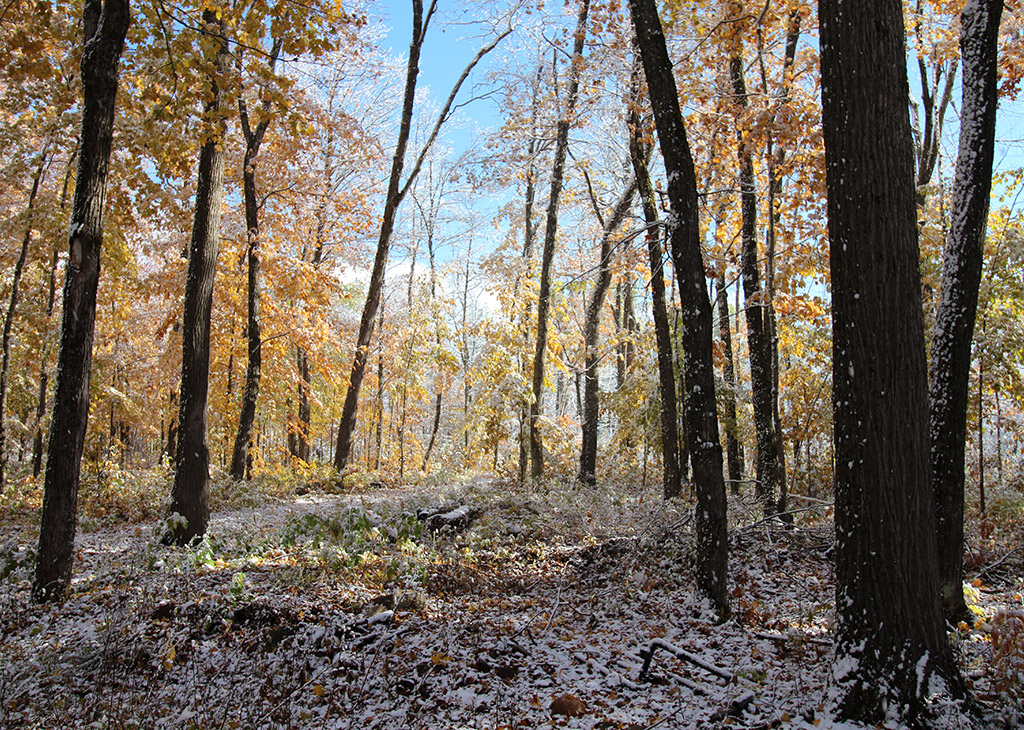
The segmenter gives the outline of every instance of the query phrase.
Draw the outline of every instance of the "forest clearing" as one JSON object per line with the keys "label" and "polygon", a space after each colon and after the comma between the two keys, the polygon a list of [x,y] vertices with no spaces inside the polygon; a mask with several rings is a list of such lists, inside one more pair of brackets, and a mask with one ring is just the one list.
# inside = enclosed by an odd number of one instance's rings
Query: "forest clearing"
{"label": "forest clearing", "polygon": [[[361,488],[344,495],[315,493],[215,512],[204,542],[190,549],[160,546],[153,521],[124,520],[133,486],[110,486],[107,515],[92,518],[80,537],[71,596],[60,606],[33,606],[29,600],[31,527],[6,521],[0,530],[0,726],[15,728],[600,728],[682,728],[857,727],[820,720],[832,646],[829,629],[834,616],[833,537],[823,504],[800,514],[793,528],[760,519],[757,501],[748,495],[730,505],[730,586],[736,616],[722,625],[691,584],[692,510],[684,500],[664,501],[655,485],[586,486],[555,484],[530,491],[480,476],[460,486]],[[977,622],[951,632],[961,667],[988,716],[980,727],[1013,728],[1022,720],[1024,644],[1022,522],[1000,523],[985,541],[973,534],[970,605]],[[418,510],[469,504],[479,513],[468,526],[430,533]]]}

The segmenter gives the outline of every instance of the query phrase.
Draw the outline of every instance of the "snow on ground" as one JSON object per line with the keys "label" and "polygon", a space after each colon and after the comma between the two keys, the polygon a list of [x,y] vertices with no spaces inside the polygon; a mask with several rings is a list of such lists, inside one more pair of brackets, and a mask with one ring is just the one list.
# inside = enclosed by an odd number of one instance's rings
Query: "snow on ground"
{"label": "snow on ground", "polygon": [[[653,489],[585,489],[573,486],[524,492],[481,479],[452,489],[377,489],[344,496],[317,496],[214,515],[207,540],[192,550],[160,546],[157,525],[121,525],[80,535],[72,596],[62,607],[36,607],[28,601],[28,562],[18,565],[30,546],[31,528],[1,527],[0,542],[7,544],[9,573],[0,587],[0,726],[16,728],[438,728],[583,728],[587,729],[829,727],[818,715],[829,668],[833,586],[829,527],[812,521],[793,530],[755,520],[752,504],[733,503],[730,565],[734,618],[720,626],[694,591],[687,564],[691,515],[684,505],[662,503]],[[416,513],[423,508],[445,511],[462,503],[481,510],[469,530],[428,533]],[[956,634],[966,670],[981,694],[991,689],[981,631]],[[1020,595],[980,590],[976,603],[1020,602]],[[1013,708],[1001,707],[991,726],[1014,726]]]}

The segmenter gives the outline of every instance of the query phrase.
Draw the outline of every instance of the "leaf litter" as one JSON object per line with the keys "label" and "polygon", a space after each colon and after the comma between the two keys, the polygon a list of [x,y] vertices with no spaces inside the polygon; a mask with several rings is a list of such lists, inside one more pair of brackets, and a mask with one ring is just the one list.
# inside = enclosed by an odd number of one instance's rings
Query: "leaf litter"
{"label": "leaf litter", "polygon": [[[692,511],[682,502],[663,502],[653,488],[553,484],[531,490],[480,478],[453,487],[369,489],[346,495],[304,495],[287,502],[214,514],[206,540],[187,550],[159,545],[160,524],[121,524],[79,535],[71,597],[61,606],[34,606],[30,601],[32,527],[11,525],[0,527],[0,569],[0,725],[5,727],[192,728],[577,728],[581,729],[839,727],[820,714],[830,663],[834,597],[830,525],[806,512],[795,529],[754,519],[755,500],[734,499],[730,507],[730,592],[734,616],[721,625],[694,589],[690,569]],[[967,677],[989,708],[991,727],[1013,727],[1020,718],[1019,686],[992,672],[988,620],[1010,628],[1022,606],[1020,578],[968,591],[980,622],[953,632]]]}

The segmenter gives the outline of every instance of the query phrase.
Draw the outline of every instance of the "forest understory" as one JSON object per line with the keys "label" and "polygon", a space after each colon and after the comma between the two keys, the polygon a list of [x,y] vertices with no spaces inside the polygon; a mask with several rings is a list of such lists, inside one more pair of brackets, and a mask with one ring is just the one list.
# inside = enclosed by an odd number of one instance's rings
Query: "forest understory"
{"label": "forest understory", "polygon": [[[719,625],[693,588],[688,556],[692,546],[692,507],[684,498],[665,502],[654,485],[602,484],[594,488],[554,482],[528,490],[490,477],[431,487],[364,486],[337,495],[307,484],[239,493],[214,512],[207,538],[192,548],[163,547],[159,517],[130,500],[163,484],[151,473],[107,481],[101,507],[81,517],[71,596],[63,605],[34,605],[29,597],[37,528],[28,505],[8,499],[0,513],[0,726],[14,728],[584,728],[588,729],[838,727],[820,714],[830,667],[834,590],[830,505],[809,501],[792,528],[762,518],[753,494],[730,499],[730,586],[733,618]],[[950,630],[962,668],[986,716],[975,727],[1018,728],[1024,694],[1024,524],[1007,520],[968,527],[968,604],[978,621]],[[938,727],[971,727],[963,716],[939,708]]]}

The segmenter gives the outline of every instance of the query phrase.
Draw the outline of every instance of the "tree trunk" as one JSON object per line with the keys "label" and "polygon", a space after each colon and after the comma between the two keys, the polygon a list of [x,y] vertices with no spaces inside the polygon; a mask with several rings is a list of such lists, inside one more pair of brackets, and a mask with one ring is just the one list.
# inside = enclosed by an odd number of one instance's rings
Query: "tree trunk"
{"label": "tree trunk", "polygon": [[630,154],[647,228],[646,238],[651,276],[652,310],[657,351],[659,392],[661,400],[660,417],[663,470],[663,493],[665,500],[679,496],[682,490],[677,421],[675,382],[672,341],[667,311],[662,247],[659,243],[657,205],[647,166],[648,150],[643,140],[646,134],[641,122],[640,107],[642,99],[639,52],[637,52],[631,87],[631,103],[629,113]]}
{"label": "tree trunk", "polygon": [[214,29],[216,35],[213,56],[206,60],[214,66],[208,73],[210,96],[206,102],[204,119],[209,126],[200,153],[194,220],[190,245],[184,304],[182,339],[183,344],[176,468],[170,511],[184,519],[174,523],[165,539],[183,545],[204,534],[209,520],[209,450],[207,440],[207,410],[209,379],[210,327],[214,281],[219,245],[221,213],[224,185],[226,123],[222,114],[224,91],[220,84],[228,72],[228,46],[223,38],[224,22],[214,10],[205,10],[203,16],[206,27]]}
{"label": "tree trunk", "polygon": [[[531,90],[530,137],[527,145],[528,167],[526,172],[524,201],[523,276],[532,277],[532,261],[539,221],[533,224],[536,191],[536,181],[537,171],[535,163],[538,150],[537,118],[539,111],[539,96],[544,67],[542,63],[538,67]],[[528,427],[530,407],[524,398],[520,408],[518,442],[518,481],[521,486],[526,483],[529,458],[529,431]],[[529,365],[526,354],[529,346],[529,333],[530,305],[528,300],[523,312],[520,326],[522,330],[522,370],[525,379]],[[520,281],[517,276],[514,287],[517,300]]]}
{"label": "tree trunk", "polygon": [[915,727],[938,682],[954,695],[963,696],[963,686],[946,636],[939,597],[934,505],[930,481],[927,388],[911,134],[906,106],[908,90],[902,8],[898,0],[867,0],[854,4],[838,0],[819,1],[823,112],[833,306],[833,384],[836,527],[836,646],[829,702],[839,719],[873,724],[893,719]]}
{"label": "tree trunk", "polygon": [[[768,310],[770,306],[766,291],[761,288],[759,273],[757,229],[757,209],[753,155],[741,127],[738,133],[739,184],[741,203],[741,265],[745,304],[744,309],[747,326],[751,385],[757,452],[756,459],[757,493],[767,517],[777,512],[776,495],[784,491],[785,472],[781,451],[782,444],[775,427],[773,400],[773,371]],[[741,116],[748,104],[742,57],[738,53],[730,60],[730,73],[734,102],[738,108],[737,117]]]}
{"label": "tree trunk", "polygon": [[33,466],[33,476],[38,477],[42,470],[43,438],[43,420],[46,412],[48,381],[47,361],[49,349],[49,333],[55,302],[57,270],[59,258],[59,252],[55,246],[53,252],[49,270],[48,285],[48,295],[44,333],[46,342],[40,355],[38,396],[35,417],[35,431],[32,462]]}
{"label": "tree trunk", "polygon": [[630,7],[645,69],[662,155],[665,163],[672,218],[670,229],[672,250],[681,301],[684,357],[686,435],[696,488],[696,571],[699,590],[709,599],[722,620],[728,616],[726,502],[714,385],[711,308],[705,282],[705,271],[700,246],[699,216],[695,172],[680,108],[672,67],[654,0],[630,0]]}
{"label": "tree trunk", "polygon": [[35,601],[56,601],[64,598],[70,584],[81,460],[89,408],[89,384],[102,234],[104,193],[111,147],[119,62],[130,18],[129,4],[123,0],[86,0],[83,10],[83,48],[81,71],[84,101],[77,175],[70,223],[68,260],[65,277],[61,339],[59,351],[55,400],[49,438],[37,562],[32,594]]}
{"label": "tree trunk", "polygon": [[959,150],[953,189],[952,218],[943,260],[940,297],[932,340],[929,379],[932,482],[937,511],[938,562],[945,618],[955,623],[969,614],[963,597],[964,493],[966,418],[972,340],[976,317],[991,185],[997,104],[996,88],[998,36],[1003,0],[970,0],[961,15],[961,54],[963,66],[963,95]]}
{"label": "tree trunk", "polygon": [[396,212],[399,205],[415,179],[444,122],[448,119],[456,97],[462,85],[478,62],[491,51],[510,33],[511,29],[505,31],[489,44],[481,48],[465,68],[453,87],[404,185],[400,184],[406,149],[410,133],[418,72],[418,63],[427,27],[436,7],[436,0],[431,0],[424,19],[422,0],[413,0],[413,35],[408,62],[402,114],[375,258],[360,324],[350,377],[339,428],[334,461],[334,466],[339,473],[344,471],[349,459],[356,426],[359,393],[365,372],[377,309],[379,305]]}
{"label": "tree trunk", "polygon": [[612,237],[621,225],[630,208],[637,189],[635,176],[618,200],[609,219],[605,222],[600,249],[597,279],[587,308],[584,328],[585,348],[585,360],[581,455],[578,479],[585,484],[592,485],[596,483],[596,466],[599,414],[598,350],[600,317],[606,295],[611,283],[613,244]]}
{"label": "tree trunk", "polygon": [[725,385],[725,418],[727,469],[732,495],[740,495],[740,483],[743,477],[739,445],[737,436],[738,424],[736,405],[736,384],[734,359],[731,335],[730,318],[724,264],[723,269],[719,276],[717,286],[717,302],[719,318],[719,332],[724,352],[723,377]]}
{"label": "tree trunk", "polygon": [[547,342],[548,317],[550,308],[552,270],[557,231],[559,202],[563,181],[565,161],[567,155],[568,137],[578,95],[590,0],[581,0],[574,37],[574,48],[570,63],[569,82],[565,111],[558,123],[547,211],[538,302],[536,344],[533,363],[532,380],[532,402],[530,406],[529,423],[531,478],[537,482],[543,477],[544,467],[543,441],[540,426],[544,380],[544,371]]}
{"label": "tree trunk", "polygon": [[[260,259],[259,203],[256,191],[256,167],[259,151],[270,121],[271,100],[266,96],[261,106],[262,115],[255,128],[251,126],[245,97],[240,95],[238,102],[240,122],[246,145],[243,161],[243,191],[246,227],[247,253],[247,286],[248,290],[247,339],[248,358],[239,424],[234,443],[230,472],[232,479],[239,481],[245,477],[247,457],[251,445],[252,431],[260,385],[262,360],[261,317],[260,313],[262,282]],[[273,75],[281,44],[281,40],[274,40],[268,61],[269,71]]]}
{"label": "tree trunk", "polygon": [[676,412],[676,375],[672,349],[672,334],[669,328],[669,311],[665,293],[665,265],[662,258],[663,248],[658,242],[657,208],[647,166],[649,147],[643,140],[647,135],[640,118],[640,105],[642,101],[640,55],[634,35],[634,49],[637,57],[634,62],[629,121],[630,133],[630,157],[636,177],[644,221],[647,225],[647,258],[650,269],[651,314],[654,320],[654,338],[657,348],[657,383],[662,402],[660,417],[662,424],[662,473],[663,494],[668,501],[682,494],[683,487],[679,456],[679,439],[678,416]]}
{"label": "tree trunk", "polygon": [[297,350],[297,368],[299,376],[298,391],[297,423],[296,428],[296,452],[295,456],[304,462],[310,462],[311,410],[311,379],[312,375],[308,356],[301,346]]}
{"label": "tree trunk", "polygon": [[6,411],[5,407],[9,372],[13,322],[18,304],[20,283],[32,238],[36,196],[45,171],[49,143],[49,139],[43,149],[37,169],[33,177],[33,182],[27,203],[25,232],[22,240],[22,244],[12,277],[10,298],[4,323],[2,338],[2,365],[0,365],[0,495],[5,491],[5,473],[7,462],[6,435]]}
{"label": "tree trunk", "polygon": [[349,461],[353,438],[355,433],[359,393],[364,374],[377,311],[380,301],[396,212],[402,198],[401,177],[411,126],[417,79],[419,71],[418,63],[426,29],[435,4],[431,2],[426,25],[423,20],[423,0],[413,0],[412,40],[410,44],[401,121],[390,173],[389,184],[375,258],[363,311],[339,429],[334,461],[335,470],[342,472]]}

